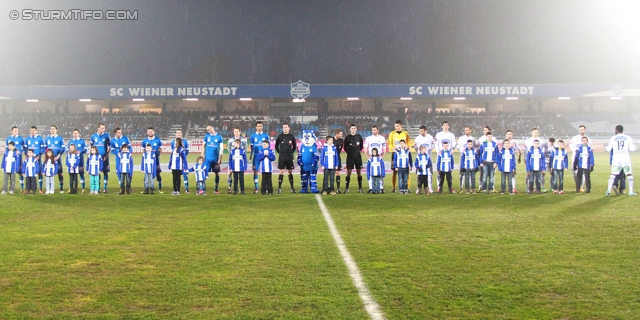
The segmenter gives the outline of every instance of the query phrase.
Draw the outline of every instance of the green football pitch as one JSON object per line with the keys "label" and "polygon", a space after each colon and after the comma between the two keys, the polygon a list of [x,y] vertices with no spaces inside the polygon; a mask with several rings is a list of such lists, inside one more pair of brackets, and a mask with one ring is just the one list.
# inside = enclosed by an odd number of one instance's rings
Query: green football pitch
{"label": "green football pitch", "polygon": [[[212,180],[208,181],[209,196],[171,195],[171,176],[164,172],[164,194],[142,195],[142,174],[135,173],[133,195],[118,195],[113,173],[109,195],[0,195],[0,319],[48,318],[315,319],[365,319],[369,318],[314,195],[290,194],[287,180],[282,194],[273,196],[212,194]],[[493,194],[466,194],[392,195],[390,174],[385,180],[386,196],[353,193],[321,197],[374,300],[387,319],[636,319],[640,317],[640,239],[639,198],[624,195],[604,197],[609,171],[607,155],[598,153],[591,194],[577,194],[570,172],[565,176],[565,194],[524,195],[524,165],[519,165],[517,196]],[[251,175],[245,177],[249,193],[253,190]],[[640,168],[640,157],[633,154],[635,168]],[[221,178],[222,191],[226,191],[226,175]],[[458,191],[457,171],[453,183]],[[417,179],[411,178],[413,191]]]}

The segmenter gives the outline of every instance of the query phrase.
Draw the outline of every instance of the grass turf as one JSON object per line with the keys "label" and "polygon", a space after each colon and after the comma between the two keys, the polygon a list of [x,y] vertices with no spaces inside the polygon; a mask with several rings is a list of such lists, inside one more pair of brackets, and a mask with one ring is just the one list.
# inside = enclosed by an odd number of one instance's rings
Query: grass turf
{"label": "grass turf", "polygon": [[[363,319],[367,317],[313,196],[286,193],[274,196],[186,195],[117,195],[114,186],[107,195],[0,196],[3,208],[0,218],[0,318],[52,317],[57,318],[294,318]],[[635,318],[640,312],[637,263],[640,259],[638,199],[625,196],[604,198],[608,169],[604,154],[597,158],[593,194],[493,195],[369,195],[349,194],[323,198],[374,297],[388,318],[463,318],[534,319]],[[140,191],[142,174],[134,175],[134,191]],[[565,191],[574,189],[570,173],[565,180]],[[523,172],[518,173],[519,190],[523,191]],[[169,189],[170,175],[165,173],[165,189]],[[384,183],[388,192],[391,187],[390,174]],[[455,173],[454,188],[459,189]]]}

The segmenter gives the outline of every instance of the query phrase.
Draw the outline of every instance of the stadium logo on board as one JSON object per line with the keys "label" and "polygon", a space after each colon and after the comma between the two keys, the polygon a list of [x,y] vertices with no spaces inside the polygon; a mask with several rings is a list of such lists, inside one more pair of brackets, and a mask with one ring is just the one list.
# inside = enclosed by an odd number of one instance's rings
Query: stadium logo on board
{"label": "stadium logo on board", "polygon": [[304,99],[310,95],[310,84],[300,80],[296,82],[291,84],[291,91],[290,89],[291,96],[297,99]]}
{"label": "stadium logo on board", "polygon": [[612,93],[616,96],[621,96],[623,92],[622,86],[620,85],[614,85],[612,88]]}

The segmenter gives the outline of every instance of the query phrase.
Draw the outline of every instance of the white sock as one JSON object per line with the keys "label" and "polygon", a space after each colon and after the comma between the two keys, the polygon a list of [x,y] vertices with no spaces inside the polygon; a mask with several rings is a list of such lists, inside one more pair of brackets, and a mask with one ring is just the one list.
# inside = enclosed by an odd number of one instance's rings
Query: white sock
{"label": "white sock", "polygon": [[608,184],[607,192],[610,192],[611,188],[612,188],[615,177],[616,176],[612,174],[609,179]]}

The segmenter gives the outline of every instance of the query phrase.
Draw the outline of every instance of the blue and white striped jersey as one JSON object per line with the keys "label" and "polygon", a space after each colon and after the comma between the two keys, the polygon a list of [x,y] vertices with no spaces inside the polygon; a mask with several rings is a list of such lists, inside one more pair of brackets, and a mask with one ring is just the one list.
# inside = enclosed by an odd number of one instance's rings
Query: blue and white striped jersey
{"label": "blue and white striped jersey", "polygon": [[437,170],[441,172],[449,172],[453,171],[454,167],[454,158],[452,153],[451,150],[443,150],[438,153],[437,166]]}
{"label": "blue and white striped jersey", "polygon": [[412,161],[412,156],[409,148],[402,149],[398,148],[394,150],[392,160],[394,164],[395,168],[403,169],[407,168],[411,168],[413,164]]}
{"label": "blue and white striped jersey", "polygon": [[478,167],[479,165],[479,161],[478,156],[479,152],[477,151],[472,147],[471,149],[466,148],[461,151],[461,168],[466,169],[474,169]]}
{"label": "blue and white striped jersey", "polygon": [[[273,172],[272,163],[272,161],[275,161],[275,154],[273,150],[269,149],[266,150],[262,148],[261,152],[256,155],[259,163],[260,170],[264,173],[268,173]],[[264,155],[265,151],[267,152],[267,155]]]}
{"label": "blue and white striped jersey", "polygon": [[494,162],[498,161],[497,160],[497,155],[498,149],[497,144],[496,142],[492,140],[493,141],[487,141],[483,142],[480,146],[481,161]]}
{"label": "blue and white striped jersey", "polygon": [[384,178],[386,174],[385,169],[384,160],[379,157],[375,156],[368,160],[367,167],[367,177],[368,181],[371,177],[380,177]]}
{"label": "blue and white striped jersey", "polygon": [[431,159],[428,153],[423,154],[419,153],[416,157],[415,161],[414,166],[416,169],[417,175],[429,175],[430,173],[429,168],[431,168],[432,164]]}
{"label": "blue and white striped jersey", "polygon": [[574,161],[575,161],[574,166],[578,168],[584,169],[588,169],[592,166],[594,166],[594,157],[592,148],[589,146],[580,145],[576,150],[577,156]]}
{"label": "blue and white striped jersey", "polygon": [[328,169],[333,170],[338,166],[339,162],[339,158],[338,154],[337,149],[334,144],[330,146],[326,145],[322,147],[321,154],[321,166],[322,166]]}
{"label": "blue and white striped jersey", "polygon": [[40,175],[40,163],[35,157],[27,157],[24,162],[22,168],[22,173],[27,177],[36,177],[39,173]]}
{"label": "blue and white striped jersey", "polygon": [[87,172],[91,175],[95,176],[100,174],[101,173],[103,169],[103,165],[102,158],[99,154],[90,154],[87,159],[86,168]]}
{"label": "blue and white striped jersey", "polygon": [[156,177],[157,171],[157,164],[156,155],[153,151],[149,153],[146,152],[142,154],[141,171],[145,173],[146,174],[151,174]]}
{"label": "blue and white striped jersey", "polygon": [[169,169],[172,170],[179,170],[184,171],[188,170],[188,168],[186,156],[184,148],[174,148],[171,154],[169,161]]}
{"label": "blue and white striped jersey", "polygon": [[567,169],[568,165],[568,154],[566,150],[564,149],[556,148],[552,150],[550,161],[552,166],[552,169],[557,170],[562,170]]}
{"label": "blue and white striped jersey", "polygon": [[209,170],[205,163],[201,164],[197,163],[193,167],[189,169],[189,172],[193,172],[195,173],[196,181],[198,182],[202,182],[206,180],[208,176],[208,175]]}
{"label": "blue and white striped jersey", "polygon": [[66,159],[66,164],[68,169],[68,173],[79,173],[79,166],[81,162],[82,156],[81,156],[76,153],[68,153]]}
{"label": "blue and white striped jersey", "polygon": [[129,173],[129,174],[133,173],[133,169],[134,165],[133,156],[130,152],[121,152],[117,155],[119,159],[117,171],[121,173]]}
{"label": "blue and white striped jersey", "polygon": [[503,148],[498,154],[498,167],[499,171],[504,172],[512,172],[516,170],[516,166],[515,153],[514,149],[510,148],[510,149]]}
{"label": "blue and white striped jersey", "polygon": [[56,161],[52,158],[49,159],[43,162],[42,167],[42,171],[43,175],[47,177],[51,177],[55,176],[58,172],[58,168],[57,161]]}
{"label": "blue and white striped jersey", "polygon": [[229,167],[230,171],[237,172],[242,172],[246,171],[247,167],[247,160],[246,153],[244,149],[236,148],[230,152],[229,157]]}
{"label": "blue and white striped jersey", "polygon": [[21,158],[20,153],[17,149],[10,151],[7,149],[4,153],[1,167],[5,173],[19,173],[20,163]]}
{"label": "blue and white striped jersey", "polygon": [[546,162],[544,152],[541,148],[537,148],[531,147],[526,153],[526,161],[525,163],[527,172],[534,171],[546,171]]}

